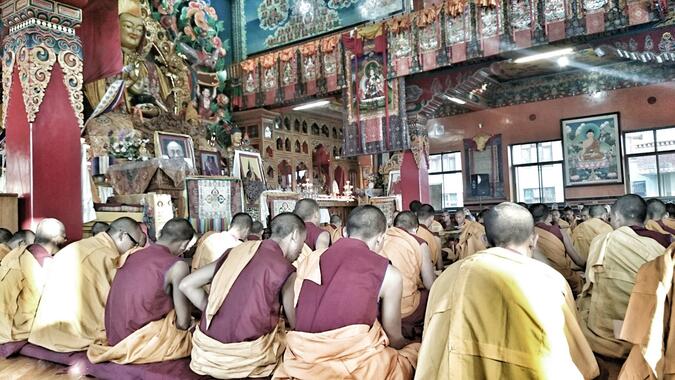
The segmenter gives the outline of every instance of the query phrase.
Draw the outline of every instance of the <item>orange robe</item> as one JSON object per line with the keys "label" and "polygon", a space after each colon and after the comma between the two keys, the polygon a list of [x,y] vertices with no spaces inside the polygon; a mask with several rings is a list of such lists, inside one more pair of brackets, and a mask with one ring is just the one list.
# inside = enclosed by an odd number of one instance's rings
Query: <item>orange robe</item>
{"label": "orange robe", "polygon": [[461,231],[458,242],[455,247],[456,254],[459,260],[463,259],[485,249],[486,249],[485,240],[485,229],[483,225],[477,222],[466,220],[463,225]]}
{"label": "orange robe", "polygon": [[417,232],[417,236],[418,236],[426,241],[429,247],[431,255],[431,260],[435,267],[438,261],[442,259],[441,247],[440,242],[440,238],[433,234],[426,226],[420,225]]}
{"label": "orange robe", "polygon": [[402,285],[401,316],[404,317],[411,315],[417,309],[420,304],[421,293],[420,289],[424,287],[421,280],[422,252],[421,247],[417,240],[407,232],[397,227],[389,227],[386,232],[382,249],[378,253],[384,257],[388,258],[393,266],[401,272],[402,280]]}
{"label": "orange robe", "polygon": [[567,281],[574,294],[575,295],[581,292],[584,283],[581,274],[573,270],[573,262],[567,254],[564,244],[556,235],[539,227],[535,227],[535,231],[539,236],[537,243],[537,247],[542,254],[547,258],[551,266],[561,274]]}
{"label": "orange robe", "polygon": [[574,246],[579,255],[585,259],[587,259],[589,250],[592,240],[596,237],[613,231],[613,227],[601,219],[597,218],[592,218],[582,223],[575,228],[571,237]]}
{"label": "orange robe", "polygon": [[198,245],[192,261],[192,272],[215,261],[219,258],[229,249],[237,246],[242,243],[227,231],[223,231],[224,232],[210,234],[204,238],[202,243]]}
{"label": "orange robe", "polygon": [[669,227],[668,226],[663,220],[659,221],[653,220],[647,220],[644,225],[646,229],[653,231],[658,232],[662,234],[669,235],[672,241],[672,239],[674,235],[673,233],[673,229]]}

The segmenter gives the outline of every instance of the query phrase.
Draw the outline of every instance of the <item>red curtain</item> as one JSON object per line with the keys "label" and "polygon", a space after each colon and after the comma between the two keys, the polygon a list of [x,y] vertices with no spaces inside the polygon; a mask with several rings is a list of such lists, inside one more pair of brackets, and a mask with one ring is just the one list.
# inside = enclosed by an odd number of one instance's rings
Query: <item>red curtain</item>
{"label": "red curtain", "polygon": [[85,83],[112,76],[121,72],[123,65],[120,38],[120,31],[118,13],[118,0],[97,0],[90,2],[83,10],[83,21],[77,33],[82,42],[83,50],[83,78]]}

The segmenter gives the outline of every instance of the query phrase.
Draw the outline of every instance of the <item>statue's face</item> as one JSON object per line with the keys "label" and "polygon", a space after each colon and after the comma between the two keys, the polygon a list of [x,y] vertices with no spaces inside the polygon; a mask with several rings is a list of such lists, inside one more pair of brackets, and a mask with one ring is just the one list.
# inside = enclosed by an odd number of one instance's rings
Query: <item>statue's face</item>
{"label": "statue's face", "polygon": [[128,13],[123,13],[120,17],[121,44],[124,49],[133,50],[138,48],[144,34],[145,29],[143,19],[140,18]]}
{"label": "statue's face", "polygon": [[240,132],[237,132],[233,133],[231,138],[232,140],[233,145],[240,145],[240,144],[242,140],[242,133]]}

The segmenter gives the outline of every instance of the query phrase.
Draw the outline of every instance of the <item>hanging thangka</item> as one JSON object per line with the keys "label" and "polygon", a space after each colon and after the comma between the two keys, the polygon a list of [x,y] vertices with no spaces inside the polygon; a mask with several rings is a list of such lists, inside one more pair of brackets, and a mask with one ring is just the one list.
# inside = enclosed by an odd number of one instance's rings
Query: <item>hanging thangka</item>
{"label": "hanging thangka", "polygon": [[243,61],[240,65],[242,70],[243,104],[242,109],[253,108],[256,106],[256,98],[259,91],[259,72],[258,59],[250,59]]}
{"label": "hanging thangka", "polygon": [[438,54],[445,54],[445,52],[439,50],[444,49],[441,38],[441,19],[440,14],[441,8],[435,5],[414,13],[414,21],[417,31],[417,46],[420,64],[423,71],[428,71],[439,67],[438,58]]}
{"label": "hanging thangka", "polygon": [[364,154],[373,154],[409,148],[409,140],[404,116],[400,110],[404,110],[401,79],[387,80],[387,58],[386,39],[382,24],[374,24],[343,34],[343,40],[346,58],[347,88],[346,94],[347,118],[343,143],[346,157]]}
{"label": "hanging thangka", "polygon": [[278,53],[272,53],[260,57],[261,69],[262,74],[261,79],[261,88],[263,95],[263,105],[272,105],[276,103],[278,86],[278,77],[279,73],[277,61]]}
{"label": "hanging thangka", "polygon": [[498,3],[494,1],[494,4],[489,4],[486,6],[480,6],[479,9],[478,31],[479,39],[484,57],[490,56],[499,53],[500,49],[500,34],[504,33],[501,23],[501,11]]}
{"label": "hanging thangka", "polygon": [[[547,38],[550,42],[560,40],[566,37],[565,29],[566,9],[565,0],[546,0],[544,3],[544,9],[545,31]],[[535,10],[538,7],[534,6]]]}
{"label": "hanging thangka", "polygon": [[471,21],[468,2],[464,1],[447,0],[444,7],[445,15],[445,31],[446,45],[450,47],[452,60],[452,64],[465,61],[467,57],[467,43],[469,39],[469,33],[471,26]]}
{"label": "hanging thangka", "polygon": [[341,63],[342,51],[340,43],[340,35],[333,35],[320,40],[321,58],[321,71],[325,86],[325,92],[333,92],[344,86],[343,80],[341,80],[343,73],[343,68]]}
{"label": "hanging thangka", "polygon": [[388,33],[389,49],[388,49],[390,65],[389,78],[407,75],[416,70],[412,69],[413,61],[413,46],[411,24],[411,20],[410,15],[406,15],[395,17],[388,21],[386,25]]}
{"label": "hanging thangka", "polygon": [[320,71],[320,66],[318,63],[318,47],[317,49],[318,41],[312,41],[300,46],[301,66],[301,80],[304,86],[304,90],[303,95],[311,96],[316,94],[318,90],[317,81]]}
{"label": "hanging thangka", "polygon": [[295,48],[289,48],[279,52],[280,78],[283,100],[288,101],[294,99],[296,96],[296,85],[298,80],[297,69],[297,52]]}
{"label": "hanging thangka", "polygon": [[518,48],[529,48],[532,44],[532,28],[535,22],[534,18],[534,14],[532,11],[532,0],[510,0],[511,21],[511,25],[513,33],[513,40]]}

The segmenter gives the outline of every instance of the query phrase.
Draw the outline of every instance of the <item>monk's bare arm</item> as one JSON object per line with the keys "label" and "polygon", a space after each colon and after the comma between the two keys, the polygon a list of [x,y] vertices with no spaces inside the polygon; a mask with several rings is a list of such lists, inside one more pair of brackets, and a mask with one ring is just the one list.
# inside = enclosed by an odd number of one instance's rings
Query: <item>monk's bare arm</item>
{"label": "monk's bare arm", "polygon": [[321,250],[326,249],[329,247],[330,243],[330,234],[326,231],[325,231],[321,233],[317,239],[316,244],[316,250]]}
{"label": "monk's bare arm", "polygon": [[297,277],[296,273],[294,271],[289,277],[285,283],[282,290],[282,299],[284,312],[290,329],[294,329],[295,325],[295,308],[294,301],[295,297],[294,290],[294,284]]}
{"label": "monk's bare arm", "polygon": [[183,261],[179,261],[171,267],[165,276],[165,281],[167,285],[171,285],[172,295],[174,307],[176,314],[176,324],[179,329],[186,330],[191,326],[190,302],[180,289],[179,289],[181,281],[189,274],[189,266]]}
{"label": "monk's bare arm", "polygon": [[421,275],[423,283],[426,289],[430,290],[432,285],[436,278],[436,276],[431,256],[430,250],[427,244],[422,244],[422,256]]}
{"label": "monk's bare arm", "polygon": [[[443,270],[444,268],[444,261],[443,257],[444,251],[443,253],[442,248],[439,253],[439,257],[437,262],[436,263],[436,269],[439,270]],[[436,241],[438,245],[438,247],[442,247],[442,241],[440,237],[436,236],[433,237]]]}
{"label": "monk's bare arm", "polygon": [[586,260],[580,256],[574,246],[570,237],[565,231],[561,231],[563,236],[563,241],[566,250],[568,254],[575,264],[584,269],[586,265]]}
{"label": "monk's bare arm", "polygon": [[208,297],[206,292],[203,287],[211,282],[215,274],[215,270],[217,265],[217,261],[203,267],[184,278],[180,283],[179,289],[190,301],[194,305],[201,311],[205,310]]}
{"label": "monk's bare arm", "polygon": [[402,281],[401,276],[397,269],[389,265],[386,272],[380,292],[382,316],[382,324],[385,331],[390,340],[390,346],[399,350],[410,342],[402,336],[401,325],[401,311],[400,306],[402,291]]}

